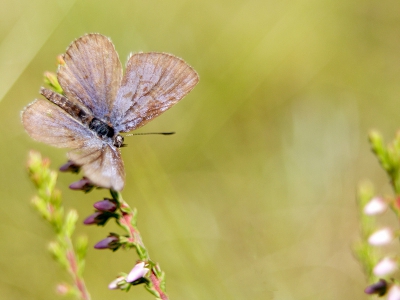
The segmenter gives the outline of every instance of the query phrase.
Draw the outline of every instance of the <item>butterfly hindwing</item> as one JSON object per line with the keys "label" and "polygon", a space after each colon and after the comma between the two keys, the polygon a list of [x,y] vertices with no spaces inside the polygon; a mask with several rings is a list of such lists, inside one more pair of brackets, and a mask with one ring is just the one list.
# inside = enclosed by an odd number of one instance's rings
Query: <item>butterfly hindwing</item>
{"label": "butterfly hindwing", "polygon": [[107,144],[103,143],[99,140],[92,140],[79,149],[73,150],[68,153],[68,158],[78,165],[81,165],[85,175],[93,184],[106,188],[111,188],[118,191],[123,190],[125,179],[125,174],[123,162],[119,150]]}

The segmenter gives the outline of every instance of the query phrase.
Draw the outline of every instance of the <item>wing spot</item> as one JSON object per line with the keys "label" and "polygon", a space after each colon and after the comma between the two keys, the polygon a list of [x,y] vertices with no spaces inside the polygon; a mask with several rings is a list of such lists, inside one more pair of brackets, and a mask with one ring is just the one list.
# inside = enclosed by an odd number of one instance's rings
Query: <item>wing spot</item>
{"label": "wing spot", "polygon": [[133,94],[132,90],[131,92],[128,93],[122,96],[125,98],[131,98]]}

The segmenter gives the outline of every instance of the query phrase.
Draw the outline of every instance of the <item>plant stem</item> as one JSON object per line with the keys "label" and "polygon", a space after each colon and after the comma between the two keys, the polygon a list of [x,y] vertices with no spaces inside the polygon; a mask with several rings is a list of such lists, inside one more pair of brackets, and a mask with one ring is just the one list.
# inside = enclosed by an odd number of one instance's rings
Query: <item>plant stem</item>
{"label": "plant stem", "polygon": [[[89,293],[86,287],[85,282],[81,276],[79,275],[76,256],[73,250],[69,249],[66,253],[67,258],[69,265],[69,270],[68,270],[72,277],[75,285],[78,290],[79,290],[80,294],[82,300],[90,300],[91,298]],[[70,240],[66,242],[72,246],[72,244]]]}
{"label": "plant stem", "polygon": [[122,196],[119,192],[116,199],[119,203],[119,209],[122,217],[117,222],[125,229],[128,234],[128,240],[131,244],[136,250],[141,261],[143,261],[151,266],[151,273],[148,279],[149,279],[151,284],[148,285],[147,289],[157,296],[158,299],[164,300],[168,300],[169,298],[165,292],[165,288],[164,273],[160,270],[158,265],[151,260],[147,250],[144,244],[141,236],[136,224],[137,210],[131,208],[128,203],[123,200]]}

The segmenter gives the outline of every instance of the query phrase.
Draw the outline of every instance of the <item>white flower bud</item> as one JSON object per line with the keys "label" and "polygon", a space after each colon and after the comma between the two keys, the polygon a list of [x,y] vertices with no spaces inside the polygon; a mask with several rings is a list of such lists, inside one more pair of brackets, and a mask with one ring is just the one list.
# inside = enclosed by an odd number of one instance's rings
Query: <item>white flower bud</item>
{"label": "white flower bud", "polygon": [[367,215],[376,215],[385,212],[388,206],[387,204],[382,198],[378,197],[374,197],[365,205],[364,209],[364,213]]}
{"label": "white flower bud", "polygon": [[109,290],[110,289],[117,289],[119,288],[118,283],[124,280],[126,278],[122,277],[118,277],[108,285]]}
{"label": "white flower bud", "polygon": [[396,285],[393,285],[390,289],[388,293],[388,295],[387,300],[400,300],[400,287]]}
{"label": "white flower bud", "polygon": [[126,278],[126,282],[133,282],[145,276],[149,270],[148,268],[144,268],[145,264],[144,262],[139,262],[141,263],[136,264],[132,270],[130,272]]}
{"label": "white flower bud", "polygon": [[394,235],[391,229],[389,228],[384,228],[375,232],[368,238],[368,242],[372,245],[377,246],[386,245],[388,244],[393,240],[394,236]]}
{"label": "white flower bud", "polygon": [[387,257],[383,259],[374,267],[373,272],[376,276],[381,277],[392,274],[393,273],[397,270],[397,263],[392,259]]}

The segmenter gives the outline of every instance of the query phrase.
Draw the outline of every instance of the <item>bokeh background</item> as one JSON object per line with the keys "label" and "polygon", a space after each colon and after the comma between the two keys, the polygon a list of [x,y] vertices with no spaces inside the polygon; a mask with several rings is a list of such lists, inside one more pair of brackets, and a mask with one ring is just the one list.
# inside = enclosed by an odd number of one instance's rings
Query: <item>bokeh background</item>
{"label": "bokeh background", "polygon": [[[29,149],[36,149],[51,159],[54,169],[65,163],[65,150],[33,142],[24,131],[20,121],[20,110],[38,96],[44,71],[56,71],[56,59],[74,39],[88,32],[99,32],[112,38],[123,64],[130,52],[145,51],[169,52],[185,59],[200,75],[200,83],[181,103],[143,128],[139,132],[176,131],[174,136],[135,136],[126,139],[129,147],[122,149],[127,172],[127,184],[122,196],[139,211],[139,227],[153,260],[159,262],[167,277],[167,291],[172,299],[363,299],[366,282],[360,266],[352,255],[351,246],[358,236],[357,209],[355,199],[357,186],[364,178],[373,181],[379,194],[390,192],[386,177],[368,148],[367,135],[371,128],[379,129],[390,140],[400,125],[400,2],[369,0],[313,0],[281,1],[262,0],[142,1],[24,0],[8,1],[0,0],[0,188],[1,192],[0,229],[0,299],[57,299],[55,285],[69,279],[46,250],[53,233],[30,206],[34,190],[26,175],[25,163]],[[110,232],[118,229],[111,223],[104,228],[78,226],[77,233],[88,236],[90,245],[85,275],[93,299],[154,299],[141,287],[135,287],[128,293],[107,290],[107,285],[120,271],[129,272],[137,258],[134,251],[96,251],[91,247]],[[58,183],[67,207],[79,210],[80,222],[93,211],[92,204],[107,195],[106,190],[86,194],[68,190],[68,185],[80,177],[61,173]]]}

